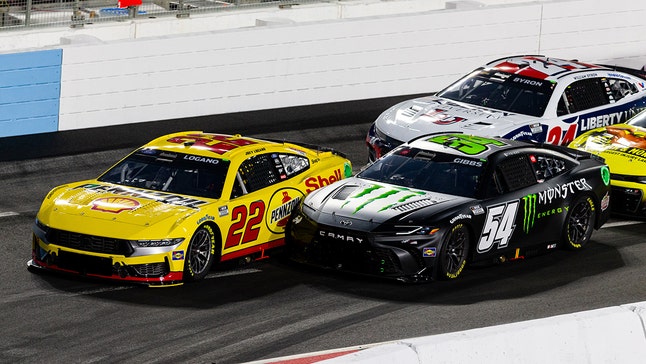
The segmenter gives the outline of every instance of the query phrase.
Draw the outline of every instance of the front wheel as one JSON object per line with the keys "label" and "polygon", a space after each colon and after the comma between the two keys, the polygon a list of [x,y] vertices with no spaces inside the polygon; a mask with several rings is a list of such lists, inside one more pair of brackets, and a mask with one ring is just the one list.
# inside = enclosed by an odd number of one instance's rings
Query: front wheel
{"label": "front wheel", "polygon": [[435,279],[442,280],[455,279],[460,276],[466,264],[467,258],[469,252],[471,236],[468,228],[462,224],[457,224],[452,226],[443,243],[440,249],[434,269],[433,275]]}
{"label": "front wheel", "polygon": [[202,279],[208,274],[215,259],[216,240],[212,227],[205,225],[198,228],[193,235],[188,247],[185,259],[184,274],[185,280],[189,282],[194,281],[198,281]]}
{"label": "front wheel", "polygon": [[590,196],[580,196],[575,199],[574,203],[570,206],[562,235],[562,243],[565,248],[571,250],[578,250],[583,248],[589,241],[593,231],[596,212],[594,202]]}

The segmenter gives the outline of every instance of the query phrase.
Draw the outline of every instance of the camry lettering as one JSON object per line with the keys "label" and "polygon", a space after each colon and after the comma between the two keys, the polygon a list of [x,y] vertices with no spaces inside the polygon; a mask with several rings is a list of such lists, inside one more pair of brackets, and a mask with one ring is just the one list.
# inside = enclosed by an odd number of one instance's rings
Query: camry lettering
{"label": "camry lettering", "polygon": [[343,234],[325,231],[320,229],[319,234],[321,237],[325,237],[330,239],[343,241],[348,242],[362,244],[364,239]]}

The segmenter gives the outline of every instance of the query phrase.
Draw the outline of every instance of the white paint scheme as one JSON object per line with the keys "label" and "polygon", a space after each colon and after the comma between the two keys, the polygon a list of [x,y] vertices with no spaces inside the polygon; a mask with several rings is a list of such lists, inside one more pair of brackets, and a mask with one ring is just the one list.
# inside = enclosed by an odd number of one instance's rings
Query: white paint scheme
{"label": "white paint scheme", "polygon": [[321,364],[357,364],[361,363],[382,364],[394,362],[391,353],[403,354],[395,361],[399,364],[483,363],[566,363],[570,364],[585,363],[612,363],[635,364],[642,363],[646,355],[646,302],[636,303],[503,325],[404,340],[394,343],[389,343],[331,359],[317,362]]}
{"label": "white paint scheme", "polygon": [[[315,4],[265,12],[244,11],[233,19],[221,14],[214,18],[193,15],[188,19],[141,19],[115,24],[100,23],[79,29],[45,29],[0,33],[0,43],[27,46],[21,51],[57,47],[64,49],[62,72],[59,130],[67,130],[244,111],[433,92],[487,61],[512,54],[537,54],[638,67],[646,63],[646,25],[642,20],[646,15],[643,0],[619,0],[612,2],[585,0],[529,2],[479,1],[484,6],[458,6],[453,9],[411,11],[422,3],[437,7],[436,1],[364,1],[362,5],[355,1]],[[279,18],[291,20],[268,26],[254,26],[257,20]],[[383,10],[403,9],[400,14],[385,16]],[[161,37],[152,34],[174,34]],[[359,14],[375,15],[362,18]]]}

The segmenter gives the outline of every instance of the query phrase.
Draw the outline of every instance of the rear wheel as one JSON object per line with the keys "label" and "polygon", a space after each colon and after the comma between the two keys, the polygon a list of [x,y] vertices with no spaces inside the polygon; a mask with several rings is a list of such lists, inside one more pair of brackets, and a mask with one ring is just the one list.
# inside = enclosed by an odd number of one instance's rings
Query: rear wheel
{"label": "rear wheel", "polygon": [[212,228],[207,225],[203,225],[196,230],[192,237],[188,247],[185,259],[184,276],[186,281],[198,281],[202,279],[208,274],[215,259],[216,243],[215,235]]}
{"label": "rear wheel", "polygon": [[462,224],[457,224],[452,226],[441,247],[437,258],[437,262],[434,267],[434,278],[440,280],[455,279],[460,276],[466,264],[467,258],[469,252],[471,236],[467,227]]}
{"label": "rear wheel", "polygon": [[594,202],[590,196],[580,196],[575,199],[574,203],[570,206],[562,235],[562,243],[565,248],[571,250],[578,250],[584,247],[589,241],[593,231],[596,212]]}

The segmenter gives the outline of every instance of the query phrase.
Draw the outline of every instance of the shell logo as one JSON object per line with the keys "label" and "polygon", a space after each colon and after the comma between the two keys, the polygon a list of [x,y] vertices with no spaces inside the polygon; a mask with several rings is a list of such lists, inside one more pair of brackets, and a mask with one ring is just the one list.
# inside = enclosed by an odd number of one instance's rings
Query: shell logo
{"label": "shell logo", "polygon": [[118,197],[108,197],[106,198],[100,198],[95,200],[91,202],[92,206],[91,210],[96,210],[104,212],[114,213],[117,214],[126,211],[133,210],[141,204],[136,200],[130,198]]}

